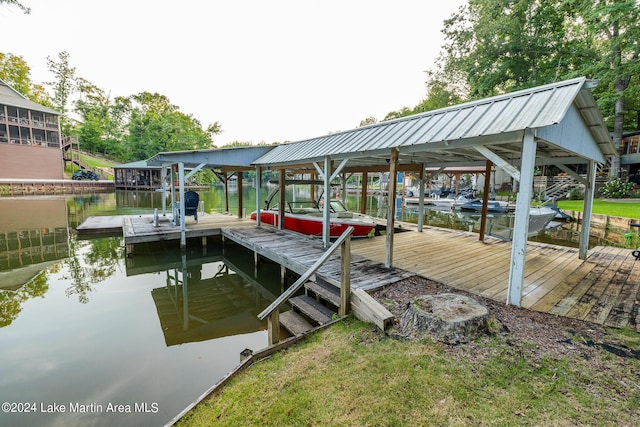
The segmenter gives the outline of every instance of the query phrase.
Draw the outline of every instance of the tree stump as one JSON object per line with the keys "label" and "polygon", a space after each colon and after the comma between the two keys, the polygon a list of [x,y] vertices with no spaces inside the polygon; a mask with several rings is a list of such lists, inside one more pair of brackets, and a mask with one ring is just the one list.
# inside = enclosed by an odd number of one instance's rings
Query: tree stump
{"label": "tree stump", "polygon": [[445,343],[450,344],[466,343],[484,333],[488,330],[487,322],[489,318],[489,310],[474,299],[463,295],[448,293],[434,295],[423,295],[413,298],[409,303],[408,308],[401,317],[399,328],[402,335],[418,338],[425,334]]}

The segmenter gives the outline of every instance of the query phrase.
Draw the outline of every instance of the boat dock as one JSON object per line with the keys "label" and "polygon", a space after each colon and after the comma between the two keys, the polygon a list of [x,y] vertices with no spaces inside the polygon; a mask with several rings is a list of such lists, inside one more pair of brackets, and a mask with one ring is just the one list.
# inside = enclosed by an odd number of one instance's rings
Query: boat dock
{"label": "boat dock", "polygon": [[[559,315],[613,327],[623,327],[640,331],[640,262],[634,258],[630,249],[600,246],[590,249],[588,257],[584,262],[578,258],[578,249],[542,243],[528,242],[522,303],[522,308]],[[488,237],[483,243],[478,240],[478,234],[426,226],[423,232],[407,232],[394,234],[394,266],[452,287],[501,302],[506,302],[511,250],[511,243]],[[381,263],[385,258],[385,240],[375,238],[367,241],[353,241],[351,247],[353,253]]]}
{"label": "boat dock", "polygon": [[[612,327],[624,327],[640,331],[640,262],[634,258],[630,249],[599,246],[591,249],[585,262],[578,258],[578,249],[542,243],[528,242],[522,303],[523,308],[574,318]],[[351,288],[374,289],[396,282],[412,275],[419,275],[454,288],[502,302],[506,301],[512,243],[489,237],[479,242],[477,233],[429,227],[420,232],[404,226],[405,231],[394,235],[393,269],[385,269],[385,236],[352,240]],[[268,226],[256,227],[255,222],[230,215],[213,214],[200,216],[198,224],[191,218],[187,219],[186,232],[188,238],[202,237],[205,245],[207,236],[221,236],[247,248],[260,256],[266,257],[299,274],[304,273],[319,257],[323,251],[321,240]],[[180,227],[172,225],[168,217],[161,218],[156,228],[153,223],[153,215],[135,215],[122,217],[91,217],[78,228],[78,232],[96,231],[100,221],[103,227],[122,228],[126,246],[146,242],[180,239]],[[317,273],[330,283],[340,283],[339,256],[329,261]]]}

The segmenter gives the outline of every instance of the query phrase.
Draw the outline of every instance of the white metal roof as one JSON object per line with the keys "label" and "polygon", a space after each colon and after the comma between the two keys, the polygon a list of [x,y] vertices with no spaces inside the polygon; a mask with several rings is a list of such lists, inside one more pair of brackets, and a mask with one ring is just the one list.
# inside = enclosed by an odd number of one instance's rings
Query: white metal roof
{"label": "white metal roof", "polygon": [[425,163],[430,166],[471,165],[486,159],[473,147],[481,144],[507,159],[519,159],[524,129],[533,129],[538,143],[537,158],[550,159],[550,163],[580,163],[589,160],[604,162],[607,156],[616,155],[615,149],[591,91],[592,83],[583,77],[542,86],[397,119],[315,138],[279,145],[255,161],[254,165],[287,166],[323,160],[327,156],[335,160],[350,159],[349,166],[387,165],[390,149],[394,147],[399,150],[399,164]]}
{"label": "white metal roof", "polygon": [[8,106],[42,112],[54,115],[60,115],[60,113],[50,108],[41,105],[28,99],[10,86],[7,83],[0,79],[0,103]]}

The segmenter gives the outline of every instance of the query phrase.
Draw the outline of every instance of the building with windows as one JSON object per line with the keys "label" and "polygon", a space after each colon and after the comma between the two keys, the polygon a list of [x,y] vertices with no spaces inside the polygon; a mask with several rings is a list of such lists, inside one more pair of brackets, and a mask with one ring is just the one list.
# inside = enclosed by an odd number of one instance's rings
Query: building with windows
{"label": "building with windows", "polygon": [[62,179],[64,169],[62,136],[59,121],[60,114],[54,110],[31,101],[0,79],[0,178],[25,179]]}
{"label": "building with windows", "polygon": [[636,131],[623,134],[621,152],[621,164],[626,173],[631,181],[640,184],[640,131]]}

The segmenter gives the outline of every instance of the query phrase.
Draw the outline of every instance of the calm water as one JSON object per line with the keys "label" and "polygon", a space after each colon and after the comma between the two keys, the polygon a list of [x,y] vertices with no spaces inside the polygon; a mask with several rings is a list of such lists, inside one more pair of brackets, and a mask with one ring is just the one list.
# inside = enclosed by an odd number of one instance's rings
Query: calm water
{"label": "calm water", "polygon": [[41,425],[164,425],[239,363],[241,351],[246,348],[261,349],[267,345],[266,326],[255,316],[280,293],[279,268],[263,264],[258,278],[254,280],[252,257],[238,248],[226,247],[223,254],[219,247],[210,244],[206,251],[194,244],[184,256],[177,248],[154,245],[142,247],[133,258],[125,258],[121,237],[79,240],[71,230],[87,216],[102,213],[131,212],[148,209],[145,205],[128,203],[131,195],[101,194],[93,196],[44,197],[0,199],[0,370],[0,403],[9,402],[0,413],[0,425],[24,426]]}
{"label": "calm water", "polygon": [[[0,402],[10,403],[0,414],[0,425],[25,426],[40,425],[153,426],[165,424],[238,364],[240,352],[246,348],[257,350],[267,346],[266,325],[257,321],[256,315],[280,293],[279,267],[262,263],[258,277],[254,277],[253,257],[241,249],[210,244],[206,250],[191,242],[185,255],[176,247],[159,244],[138,247],[134,258],[125,258],[121,237],[78,239],[73,230],[90,215],[146,213],[161,205],[160,193],[150,192],[117,192],[104,194],[73,196],[0,198],[0,394]],[[424,224],[466,230],[478,231],[478,215],[445,212],[427,209]],[[555,243],[577,245],[577,232],[568,225],[540,237]],[[225,204],[222,188],[200,192],[206,211],[222,211]],[[372,196],[367,199],[367,212],[380,217],[386,216],[386,199]],[[243,202],[248,214],[255,205],[255,192],[246,187]],[[514,224],[510,215],[493,215],[488,220],[507,227]],[[417,212],[399,208],[398,216],[407,221],[417,222]],[[358,210],[359,197],[350,195],[346,204],[353,210]],[[237,209],[237,196],[232,193],[228,200],[233,213]],[[301,189],[295,197],[309,198]]]}

